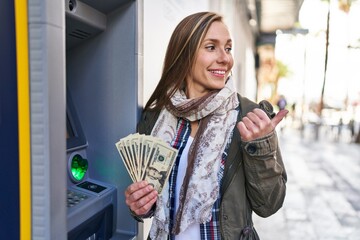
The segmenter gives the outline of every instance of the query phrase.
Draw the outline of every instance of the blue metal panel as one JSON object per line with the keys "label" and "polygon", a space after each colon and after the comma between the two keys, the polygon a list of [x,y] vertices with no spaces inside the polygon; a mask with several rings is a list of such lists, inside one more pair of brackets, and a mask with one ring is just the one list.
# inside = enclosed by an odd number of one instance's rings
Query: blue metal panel
{"label": "blue metal panel", "polygon": [[17,99],[16,55],[15,34],[15,26],[14,1],[0,1],[0,170],[0,182],[2,183],[0,201],[0,224],[1,228],[0,235],[0,239],[19,239],[20,226],[19,225],[20,218],[19,207],[19,163],[18,156],[19,152],[18,147],[18,122]]}

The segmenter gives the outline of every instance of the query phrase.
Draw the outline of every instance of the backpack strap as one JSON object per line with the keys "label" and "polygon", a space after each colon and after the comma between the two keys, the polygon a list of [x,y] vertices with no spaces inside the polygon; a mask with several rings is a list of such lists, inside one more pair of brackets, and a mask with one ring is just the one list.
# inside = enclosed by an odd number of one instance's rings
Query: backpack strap
{"label": "backpack strap", "polygon": [[[233,177],[241,165],[243,161],[243,157],[242,153],[243,151],[242,146],[243,146],[240,134],[237,128],[236,124],[233,131],[233,138],[230,144],[228,152],[228,156],[232,156],[226,160],[224,172],[224,176],[227,176],[223,180],[222,186],[220,192],[221,190],[221,195],[224,193],[232,180]],[[250,100],[249,99],[238,94],[239,104],[239,112],[238,114],[237,123],[241,121],[241,120],[247,113],[252,111],[256,108],[259,108],[265,111],[269,118],[273,118],[275,115],[271,103],[265,100],[262,101],[258,104]]]}
{"label": "backpack strap", "polygon": [[240,109],[238,119],[239,122],[248,112],[250,112],[255,108],[259,108],[263,110],[268,116],[271,119],[276,115],[273,108],[272,104],[269,101],[265,100],[260,101],[259,104],[256,103],[250,100],[249,99],[238,94],[238,98],[240,103]]}
{"label": "backpack strap", "polygon": [[250,112],[255,108],[259,108],[259,104],[256,103],[252,101],[247,98],[242,96],[239,94],[238,93],[239,106],[240,110],[239,108],[238,122],[249,112]]}

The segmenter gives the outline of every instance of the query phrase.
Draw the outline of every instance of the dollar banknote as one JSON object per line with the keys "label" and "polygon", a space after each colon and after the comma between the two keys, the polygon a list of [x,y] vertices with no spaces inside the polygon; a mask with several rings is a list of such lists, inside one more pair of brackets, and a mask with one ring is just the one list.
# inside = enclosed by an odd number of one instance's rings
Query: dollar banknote
{"label": "dollar banknote", "polygon": [[153,186],[158,191],[159,195],[167,182],[167,181],[178,154],[178,150],[172,147],[167,143],[161,139],[153,136],[140,134],[136,133],[137,134],[131,134],[121,139],[115,143],[117,149],[128,173],[133,182],[136,182],[144,180]]}
{"label": "dollar banknote", "polygon": [[146,173],[143,179],[147,181],[150,185],[151,183],[156,190],[160,193],[168,178],[169,174],[176,159],[177,153],[171,146],[167,146],[160,142],[156,141],[154,144],[150,154],[147,166],[145,168]]}

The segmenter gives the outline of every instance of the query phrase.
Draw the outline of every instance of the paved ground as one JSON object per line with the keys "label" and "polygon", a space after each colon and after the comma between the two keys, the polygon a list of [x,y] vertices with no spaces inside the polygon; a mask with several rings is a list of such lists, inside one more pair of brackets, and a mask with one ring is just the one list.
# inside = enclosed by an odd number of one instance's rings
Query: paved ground
{"label": "paved ground", "polygon": [[342,132],[342,136],[338,137],[331,132],[323,130],[320,132],[318,141],[314,139],[314,129],[306,128],[302,137],[299,131],[288,127],[278,134],[288,175],[287,194],[283,208],[271,217],[265,219],[254,216],[254,224],[262,240],[360,240],[360,144],[351,143],[346,131]]}

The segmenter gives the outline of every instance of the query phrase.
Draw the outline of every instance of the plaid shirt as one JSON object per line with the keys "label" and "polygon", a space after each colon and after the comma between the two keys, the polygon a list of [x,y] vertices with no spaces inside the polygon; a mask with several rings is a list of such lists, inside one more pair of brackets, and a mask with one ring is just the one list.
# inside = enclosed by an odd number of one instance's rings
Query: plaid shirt
{"label": "plaid shirt", "polygon": [[[169,191],[170,217],[170,232],[174,225],[175,213],[175,201],[176,180],[178,171],[179,161],[183,151],[185,147],[191,132],[190,121],[180,118],[179,118],[178,122],[176,135],[171,145],[178,150],[178,155],[172,171],[169,177]],[[220,230],[219,225],[219,211],[221,199],[220,193],[218,198],[214,204],[212,211],[212,217],[210,221],[204,224],[200,224],[200,228],[201,240],[220,240],[221,238]],[[220,170],[218,174],[218,180],[221,187],[221,181],[223,176],[225,161],[227,157],[227,151],[229,146],[230,140],[227,144],[221,160]],[[176,236],[172,235],[167,238],[170,240],[174,240]]]}

